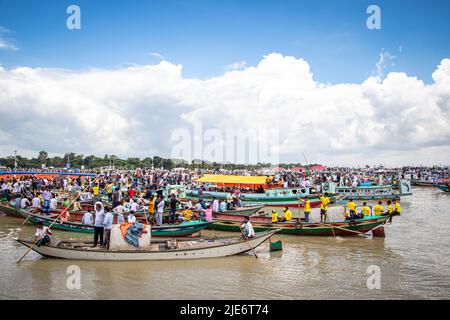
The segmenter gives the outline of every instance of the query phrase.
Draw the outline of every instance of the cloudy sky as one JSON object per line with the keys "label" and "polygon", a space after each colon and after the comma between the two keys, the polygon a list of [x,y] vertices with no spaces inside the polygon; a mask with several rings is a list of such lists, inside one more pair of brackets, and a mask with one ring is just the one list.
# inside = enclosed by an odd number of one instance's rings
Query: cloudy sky
{"label": "cloudy sky", "polygon": [[[87,154],[129,156],[177,155],[177,132],[192,132],[192,148],[198,141],[193,132],[202,126],[203,151],[213,142],[227,153],[226,132],[234,131],[240,136],[272,143],[271,147],[281,161],[305,161],[331,164],[450,164],[450,44],[447,39],[450,22],[446,16],[450,8],[450,2],[380,1],[382,30],[369,30],[366,26],[368,1],[238,1],[114,1],[0,1],[0,156],[11,155],[15,149],[22,155],[33,156],[42,149],[53,155],[70,151]],[[76,3],[81,9],[81,30],[68,30],[66,7]],[[216,139],[208,140],[210,131],[215,129]],[[202,152],[206,160],[218,155]],[[198,150],[181,156],[195,156]],[[266,160],[260,151],[258,161]],[[268,138],[260,132],[270,132]]]}

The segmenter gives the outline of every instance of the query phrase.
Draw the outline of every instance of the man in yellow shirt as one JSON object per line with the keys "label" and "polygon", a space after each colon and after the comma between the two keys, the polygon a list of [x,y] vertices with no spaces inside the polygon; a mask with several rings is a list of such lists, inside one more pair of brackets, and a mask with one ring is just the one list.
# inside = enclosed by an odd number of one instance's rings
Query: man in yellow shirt
{"label": "man in yellow shirt", "polygon": [[353,201],[355,200],[351,200],[347,203],[347,207],[349,211],[350,217],[352,220],[356,218],[356,214],[357,204]]}
{"label": "man in yellow shirt", "polygon": [[289,207],[285,207],[283,211],[284,212],[283,215],[283,221],[288,221],[292,220],[292,212],[287,208]]}
{"label": "man in yellow shirt", "polygon": [[391,202],[392,201],[388,201],[387,203],[388,207],[388,211],[387,212],[390,218],[389,217],[389,222],[392,222],[392,218],[394,211],[394,207]]}
{"label": "man in yellow shirt", "polygon": [[112,202],[113,187],[113,183],[109,183],[107,186],[108,201],[111,202]]}
{"label": "man in yellow shirt", "polygon": [[394,211],[393,215],[401,215],[401,208],[400,203],[395,200],[393,200]]}
{"label": "man in yellow shirt", "polygon": [[150,196],[148,204],[148,213],[149,217],[147,218],[151,221],[154,220],[155,216],[154,214],[155,212],[155,203],[156,197],[152,196]]}
{"label": "man in yellow shirt", "polygon": [[272,223],[277,223],[278,221],[278,214],[276,210],[272,210]]}
{"label": "man in yellow shirt", "polygon": [[99,184],[97,183],[92,189],[92,193],[94,197],[95,201],[99,201],[101,200],[99,196],[100,192],[99,188]]}
{"label": "man in yellow shirt", "polygon": [[311,210],[310,201],[307,197],[305,200],[301,200],[304,202],[304,210],[305,222],[309,222],[309,218]]}
{"label": "man in yellow shirt", "polygon": [[330,202],[329,198],[326,196],[322,194],[320,196],[321,204],[320,209],[321,221],[319,222],[326,222],[326,217],[327,213],[328,205]]}
{"label": "man in yellow shirt", "polygon": [[363,205],[361,213],[362,217],[360,218],[369,217],[372,215],[371,213],[371,210],[369,206],[368,207],[366,202],[363,202]]}
{"label": "man in yellow shirt", "polygon": [[193,212],[187,207],[186,206],[185,210],[180,213],[180,215],[179,219],[184,222],[185,221],[190,221],[191,219],[192,214]]}
{"label": "man in yellow shirt", "polygon": [[375,216],[380,216],[382,215],[384,211],[382,206],[382,202],[380,200],[376,206],[375,204],[374,211]]}

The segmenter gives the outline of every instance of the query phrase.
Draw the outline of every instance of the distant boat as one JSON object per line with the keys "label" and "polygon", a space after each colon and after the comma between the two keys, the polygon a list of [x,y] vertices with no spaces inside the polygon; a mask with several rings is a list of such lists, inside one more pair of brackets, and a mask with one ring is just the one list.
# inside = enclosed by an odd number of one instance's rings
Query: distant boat
{"label": "distant boat", "polygon": [[401,197],[406,196],[412,195],[410,181],[406,180],[402,180],[399,190],[397,191],[394,190],[393,186],[389,185],[383,185],[361,186],[354,187],[352,186],[337,186],[336,183],[326,183],[322,185],[322,189],[326,192],[329,192],[336,195],[336,198],[341,201],[354,200],[360,201],[381,200],[400,200]]}
{"label": "distant boat", "polygon": [[422,180],[417,180],[413,179],[412,181],[411,179],[411,184],[416,186],[429,187],[433,187],[437,184],[434,182]]}
{"label": "distant boat", "polygon": [[18,239],[18,242],[27,247],[31,248],[36,252],[46,257],[76,260],[97,260],[120,261],[139,261],[162,260],[176,260],[199,259],[225,257],[240,254],[252,250],[274,235],[276,231],[268,231],[266,232],[256,233],[254,237],[247,240],[241,237],[213,238],[203,238],[195,240],[177,241],[176,248],[172,248],[169,244],[170,241],[158,240],[152,240],[148,249],[122,250],[115,251],[104,248],[92,248],[92,242],[72,241],[52,241],[51,245],[36,246],[30,241]]}
{"label": "distant boat", "polygon": [[436,185],[436,187],[443,191],[448,192],[450,192],[450,188],[449,184],[440,184]]}

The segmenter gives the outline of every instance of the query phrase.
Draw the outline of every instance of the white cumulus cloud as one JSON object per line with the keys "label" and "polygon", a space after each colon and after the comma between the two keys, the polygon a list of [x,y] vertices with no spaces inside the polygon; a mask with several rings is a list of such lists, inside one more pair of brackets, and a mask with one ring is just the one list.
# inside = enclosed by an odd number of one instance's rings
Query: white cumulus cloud
{"label": "white cumulus cloud", "polygon": [[323,84],[315,81],[307,60],[273,53],[266,56],[256,65],[205,80],[183,78],[182,66],[163,61],[156,65],[137,66],[111,70],[76,71],[53,69],[20,67],[11,69],[0,68],[0,154],[9,155],[15,149],[30,153],[45,150],[55,154],[73,151],[78,153],[111,154],[122,156],[148,156],[155,155],[170,156],[174,143],[170,138],[173,131],[182,127],[192,131],[193,125],[202,123],[204,128],[255,130],[260,129],[275,129],[279,131],[280,144],[276,147],[283,161],[303,161],[303,151],[311,162],[320,162],[326,164],[384,164],[388,165],[430,163],[447,164],[450,153],[450,59],[442,60],[433,74],[433,83],[429,84],[403,73],[388,73],[385,78],[370,77],[362,83]]}

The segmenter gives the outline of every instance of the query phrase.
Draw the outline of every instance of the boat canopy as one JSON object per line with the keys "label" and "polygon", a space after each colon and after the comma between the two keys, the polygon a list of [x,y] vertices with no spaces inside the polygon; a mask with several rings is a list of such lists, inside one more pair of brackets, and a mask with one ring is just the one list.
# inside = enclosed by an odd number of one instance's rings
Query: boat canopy
{"label": "boat canopy", "polygon": [[259,186],[266,187],[266,181],[269,177],[272,182],[272,176],[250,176],[228,175],[222,175],[206,174],[201,177],[195,180],[195,182],[216,184],[219,186],[231,186],[250,187],[254,188]]}

